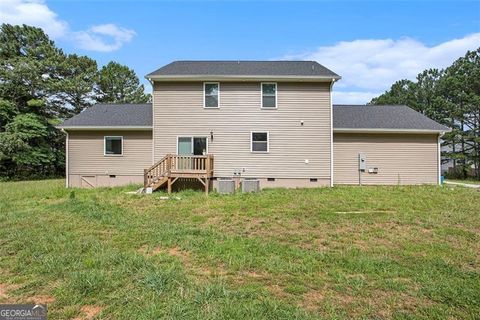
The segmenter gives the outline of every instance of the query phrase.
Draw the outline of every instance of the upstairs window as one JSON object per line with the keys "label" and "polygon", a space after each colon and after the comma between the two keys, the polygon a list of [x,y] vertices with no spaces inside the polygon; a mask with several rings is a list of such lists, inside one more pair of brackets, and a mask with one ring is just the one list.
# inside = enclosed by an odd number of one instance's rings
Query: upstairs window
{"label": "upstairs window", "polygon": [[211,82],[208,82],[204,83],[204,108],[219,108],[219,83],[215,82],[215,83]]}
{"label": "upstairs window", "polygon": [[276,97],[277,89],[277,84],[275,83],[263,83],[261,84],[262,90],[262,105],[261,107],[265,109],[273,109],[277,108],[277,95]]}
{"label": "upstairs window", "polygon": [[269,152],[269,133],[267,132],[252,132],[251,135],[251,152],[262,152],[264,153]]}
{"label": "upstairs window", "polygon": [[123,137],[119,136],[105,136],[104,139],[104,155],[108,156],[121,155],[123,154]]}

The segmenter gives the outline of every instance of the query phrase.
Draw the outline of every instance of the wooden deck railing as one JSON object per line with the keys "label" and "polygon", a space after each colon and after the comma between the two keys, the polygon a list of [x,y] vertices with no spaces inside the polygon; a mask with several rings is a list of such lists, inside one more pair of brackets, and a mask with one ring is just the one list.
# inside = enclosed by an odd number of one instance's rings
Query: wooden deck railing
{"label": "wooden deck railing", "polygon": [[173,178],[177,179],[178,178],[192,178],[205,179],[205,183],[209,181],[206,181],[213,176],[214,166],[213,155],[195,156],[189,156],[168,154],[149,168],[144,170],[144,188],[155,186],[157,188],[168,179]]}

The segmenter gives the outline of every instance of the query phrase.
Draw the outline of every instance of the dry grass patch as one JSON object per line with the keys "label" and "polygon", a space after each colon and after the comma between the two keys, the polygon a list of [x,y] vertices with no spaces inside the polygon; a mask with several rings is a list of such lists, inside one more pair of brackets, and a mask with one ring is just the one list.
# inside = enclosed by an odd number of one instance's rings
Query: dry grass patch
{"label": "dry grass patch", "polygon": [[29,297],[27,300],[35,304],[50,304],[54,303],[56,299],[53,296],[49,295],[36,295]]}
{"label": "dry grass patch", "polygon": [[95,305],[87,305],[81,307],[81,316],[74,318],[74,320],[91,320],[93,319],[101,313],[103,309],[102,307]]}
{"label": "dry grass patch", "polygon": [[[344,187],[297,190],[264,190],[258,194],[210,195],[188,191],[180,193],[181,200],[159,200],[160,194],[141,196],[124,194],[133,187],[87,190],[65,190],[63,181],[0,184],[0,224],[7,226],[0,229],[0,283],[15,281],[27,284],[19,290],[8,286],[0,287],[1,299],[33,299],[54,304],[49,313],[52,319],[92,318],[129,319],[256,319],[268,317],[274,319],[309,319],[394,318],[425,319],[447,314],[453,318],[474,319],[480,312],[480,240],[475,230],[480,230],[479,193],[465,188],[451,189],[432,187]],[[40,288],[40,284],[56,282],[55,289]],[[7,268],[15,274],[4,275]],[[56,293],[54,302],[49,293]]]}
{"label": "dry grass patch", "polygon": [[3,303],[8,303],[14,301],[13,298],[10,297],[10,292],[20,288],[20,285],[16,284],[14,284],[0,283],[0,301],[3,301]]}

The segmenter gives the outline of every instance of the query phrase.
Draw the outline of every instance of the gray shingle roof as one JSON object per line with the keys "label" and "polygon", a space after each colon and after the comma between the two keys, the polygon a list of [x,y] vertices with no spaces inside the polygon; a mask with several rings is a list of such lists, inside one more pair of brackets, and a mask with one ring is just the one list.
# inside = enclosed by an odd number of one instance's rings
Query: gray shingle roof
{"label": "gray shingle roof", "polygon": [[220,76],[299,76],[340,78],[337,74],[318,63],[314,61],[175,61],[147,75],[148,78],[156,76],[211,76],[215,75]]}
{"label": "gray shingle roof", "polygon": [[[400,129],[450,131],[450,129],[434,121],[406,106],[376,106],[354,105],[333,105],[333,123],[334,129]],[[99,104],[91,107],[79,114],[63,122],[59,127],[152,127],[152,105],[148,103],[146,104]]]}
{"label": "gray shingle roof", "polygon": [[360,105],[333,105],[333,123],[334,129],[397,129],[428,130],[449,131],[450,129],[440,124],[418,112],[404,105],[386,105],[382,106]]}
{"label": "gray shingle roof", "polygon": [[98,104],[88,108],[79,114],[71,118],[64,121],[59,127],[80,127],[84,126],[91,127],[137,127],[152,126],[152,103],[147,103],[145,104]]}

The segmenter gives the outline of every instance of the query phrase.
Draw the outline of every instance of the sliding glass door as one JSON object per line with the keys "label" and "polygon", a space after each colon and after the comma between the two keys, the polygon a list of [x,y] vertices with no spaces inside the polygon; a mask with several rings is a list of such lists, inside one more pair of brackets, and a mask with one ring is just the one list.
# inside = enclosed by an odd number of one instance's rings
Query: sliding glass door
{"label": "sliding glass door", "polygon": [[[178,137],[177,146],[177,151],[178,155],[189,156],[198,156],[207,154],[207,137]],[[183,159],[179,158],[177,165],[178,169],[185,170],[194,169],[194,160],[190,158],[190,159],[187,158]]]}
{"label": "sliding glass door", "polygon": [[207,137],[178,137],[178,144],[177,151],[178,155],[206,155],[208,151],[207,150]]}

